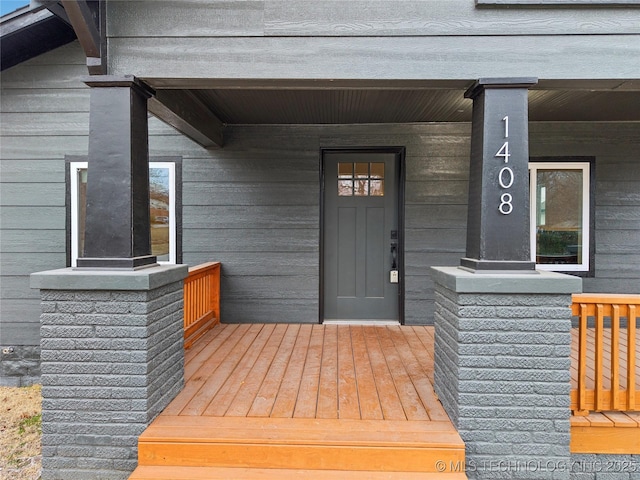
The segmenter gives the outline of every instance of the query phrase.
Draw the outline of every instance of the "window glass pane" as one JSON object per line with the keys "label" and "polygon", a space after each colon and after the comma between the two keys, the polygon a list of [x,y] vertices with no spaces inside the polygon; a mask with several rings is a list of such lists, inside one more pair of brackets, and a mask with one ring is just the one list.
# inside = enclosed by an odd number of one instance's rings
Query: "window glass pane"
{"label": "window glass pane", "polygon": [[546,170],[538,169],[536,178],[537,182],[535,214],[536,218],[536,263],[545,264],[581,264],[586,253],[582,251],[583,197],[583,171],[575,169],[562,169]]}
{"label": "window glass pane", "polygon": [[369,181],[367,180],[356,180],[354,186],[354,195],[357,196],[367,196],[369,195],[369,191],[368,187]]}
{"label": "window glass pane", "polygon": [[[157,256],[157,260],[161,262],[176,262],[175,203],[175,169],[174,164],[166,162],[155,162],[150,165],[149,172],[150,210],[150,228],[152,248],[152,254]],[[71,162],[71,173],[74,177],[71,204],[75,209],[71,212],[72,258],[72,266],[76,265],[77,258],[84,256],[84,244],[86,225],[86,200],[88,171],[86,167],[86,162]]]}
{"label": "window glass pane", "polygon": [[353,163],[346,163],[338,162],[338,196],[384,196],[384,172],[385,164],[381,162],[367,163],[363,162]]}
{"label": "window glass pane", "polygon": [[165,168],[149,168],[149,175],[150,199],[150,214],[151,232],[152,254],[157,256],[158,261],[169,261],[170,246],[169,245],[170,233],[169,225],[170,191],[169,170]]}
{"label": "window glass pane", "polygon": [[369,176],[369,163],[356,163],[355,166],[355,177],[358,178],[368,178]]}
{"label": "window glass pane", "polygon": [[351,163],[347,163],[339,162],[338,165],[338,178],[352,178],[353,176],[353,164]]}
{"label": "window glass pane", "polygon": [[370,196],[384,196],[384,180],[370,180]]}
{"label": "window glass pane", "polygon": [[371,172],[370,177],[376,179],[380,179],[384,178],[384,163],[371,163]]}
{"label": "window glass pane", "polygon": [[338,195],[341,196],[352,196],[353,194],[353,182],[350,178],[349,180],[338,180]]}

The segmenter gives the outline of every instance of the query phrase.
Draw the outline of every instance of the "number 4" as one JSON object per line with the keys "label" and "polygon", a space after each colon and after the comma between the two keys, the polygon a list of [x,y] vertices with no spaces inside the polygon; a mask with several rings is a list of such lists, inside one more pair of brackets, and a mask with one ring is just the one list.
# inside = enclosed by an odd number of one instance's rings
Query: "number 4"
{"label": "number 4", "polygon": [[500,149],[495,155],[495,157],[503,157],[505,163],[508,163],[508,160],[510,156],[509,149],[509,142],[507,141],[506,140]]}

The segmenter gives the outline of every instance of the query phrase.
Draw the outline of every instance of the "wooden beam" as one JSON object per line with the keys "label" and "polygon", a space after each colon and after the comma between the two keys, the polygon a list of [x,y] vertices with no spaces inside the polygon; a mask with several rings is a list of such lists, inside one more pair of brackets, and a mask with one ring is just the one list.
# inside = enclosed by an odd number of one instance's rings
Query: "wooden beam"
{"label": "wooden beam", "polygon": [[157,90],[155,97],[149,98],[148,107],[150,112],[158,118],[206,148],[223,147],[223,122],[218,119],[205,104],[192,93],[184,90]]}
{"label": "wooden beam", "polygon": [[87,1],[81,0],[61,0],[62,4],[87,58],[87,66],[90,74],[95,75],[101,75],[106,74],[106,63],[102,57],[101,52],[101,33],[94,17],[94,13]]}
{"label": "wooden beam", "polygon": [[[15,16],[7,16],[0,25],[0,70],[5,70],[32,58],[57,48],[74,40],[76,36],[72,28],[51,12],[43,8],[39,10],[23,12]],[[46,42],[37,40],[46,38]]]}
{"label": "wooden beam", "polygon": [[30,9],[38,9],[43,7],[59,18],[63,21],[68,25],[71,26],[71,23],[64,8],[58,0],[30,0]]}

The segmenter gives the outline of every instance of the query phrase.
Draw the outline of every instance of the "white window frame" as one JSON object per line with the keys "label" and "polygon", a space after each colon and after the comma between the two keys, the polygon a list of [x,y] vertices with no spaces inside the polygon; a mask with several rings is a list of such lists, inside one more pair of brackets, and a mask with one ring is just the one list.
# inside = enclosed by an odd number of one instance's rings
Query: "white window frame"
{"label": "white window frame", "polygon": [[[70,185],[71,225],[71,266],[76,268],[79,255],[78,220],[79,203],[78,186],[78,171],[84,169],[88,169],[88,162],[69,162],[70,166]],[[169,261],[157,261],[161,264],[176,264],[177,260],[177,255],[176,214],[176,174],[175,163],[171,162],[149,162],[149,168],[164,168],[169,170],[169,188],[170,192],[169,199]]]}
{"label": "white window frame", "polygon": [[530,190],[530,229],[531,261],[536,262],[537,230],[536,206],[537,184],[537,170],[582,170],[582,246],[582,262],[579,264],[536,264],[536,268],[540,270],[568,272],[588,272],[590,269],[590,247],[591,243],[590,234],[590,162],[529,162]]}

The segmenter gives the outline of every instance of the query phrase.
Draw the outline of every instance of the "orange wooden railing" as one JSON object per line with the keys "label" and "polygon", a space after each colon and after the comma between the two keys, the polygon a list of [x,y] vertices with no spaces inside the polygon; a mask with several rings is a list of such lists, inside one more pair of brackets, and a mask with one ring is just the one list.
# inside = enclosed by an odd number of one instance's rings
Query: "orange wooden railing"
{"label": "orange wooden railing", "polygon": [[[589,411],[628,411],[640,409],[640,396],[637,392],[640,381],[640,368],[638,364],[638,351],[640,342],[636,332],[636,324],[640,311],[640,295],[592,294],[573,294],[572,311],[573,315],[578,317],[577,342],[574,337],[574,351],[577,343],[577,388],[571,391],[571,408],[575,414],[587,415]],[[626,327],[621,326],[621,319],[626,319]],[[588,325],[591,318],[593,326]]]}
{"label": "orange wooden railing", "polygon": [[220,274],[221,264],[217,262],[210,262],[189,268],[189,274],[184,283],[184,346],[187,350],[194,342],[220,321]]}

